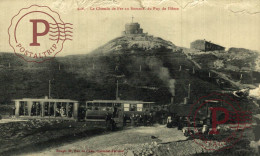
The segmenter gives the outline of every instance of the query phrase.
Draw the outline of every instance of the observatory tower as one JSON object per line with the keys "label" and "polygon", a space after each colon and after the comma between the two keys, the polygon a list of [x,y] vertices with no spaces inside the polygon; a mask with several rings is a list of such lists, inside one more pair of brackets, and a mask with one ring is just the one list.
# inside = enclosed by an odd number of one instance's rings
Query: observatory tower
{"label": "observatory tower", "polygon": [[136,22],[136,23],[133,22],[133,18],[134,18],[132,15],[132,22],[130,23],[125,24],[125,32],[124,30],[122,34],[125,35],[130,35],[139,34],[143,34],[143,30],[144,29],[140,28],[140,24]]}

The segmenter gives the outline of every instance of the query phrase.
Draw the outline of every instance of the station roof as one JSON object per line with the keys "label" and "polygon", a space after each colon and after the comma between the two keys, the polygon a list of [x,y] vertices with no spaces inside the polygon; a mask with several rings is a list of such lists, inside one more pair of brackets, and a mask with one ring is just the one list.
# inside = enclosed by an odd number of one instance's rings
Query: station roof
{"label": "station roof", "polygon": [[204,40],[196,40],[190,43],[201,43],[206,44],[204,43],[209,43],[213,45],[218,46],[224,48],[226,48],[222,46],[214,43],[210,41]]}
{"label": "station roof", "polygon": [[85,101],[87,102],[91,102],[95,103],[93,102],[99,103],[97,102],[104,103],[132,103],[136,104],[145,103],[155,103],[153,102],[147,102],[141,101],[127,100],[94,100],[92,101]]}
{"label": "station roof", "polygon": [[205,100],[206,103],[218,103],[222,101],[214,100]]}
{"label": "station roof", "polygon": [[56,99],[42,98],[24,98],[20,99],[14,99],[11,101],[34,101],[39,102],[37,101],[42,102],[78,102],[78,101],[67,99]]}

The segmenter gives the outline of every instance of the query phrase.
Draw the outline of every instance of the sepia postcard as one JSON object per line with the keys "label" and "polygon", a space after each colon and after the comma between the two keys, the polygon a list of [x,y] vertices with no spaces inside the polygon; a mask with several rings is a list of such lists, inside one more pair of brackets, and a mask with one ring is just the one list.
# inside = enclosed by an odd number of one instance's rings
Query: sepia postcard
{"label": "sepia postcard", "polygon": [[260,0],[255,0],[0,0],[0,7],[0,156],[7,156],[108,156],[256,156],[260,154]]}

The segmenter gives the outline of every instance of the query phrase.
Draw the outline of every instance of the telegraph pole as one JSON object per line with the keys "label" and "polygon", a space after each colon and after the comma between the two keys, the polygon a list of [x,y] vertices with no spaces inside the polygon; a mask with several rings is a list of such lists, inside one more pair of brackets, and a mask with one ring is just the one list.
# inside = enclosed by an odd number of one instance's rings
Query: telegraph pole
{"label": "telegraph pole", "polygon": [[190,100],[190,85],[189,83],[188,90],[188,97]]}
{"label": "telegraph pole", "polygon": [[51,99],[51,80],[49,80],[49,99]]}
{"label": "telegraph pole", "polygon": [[118,100],[118,81],[117,79],[117,83],[116,94],[116,100]]}

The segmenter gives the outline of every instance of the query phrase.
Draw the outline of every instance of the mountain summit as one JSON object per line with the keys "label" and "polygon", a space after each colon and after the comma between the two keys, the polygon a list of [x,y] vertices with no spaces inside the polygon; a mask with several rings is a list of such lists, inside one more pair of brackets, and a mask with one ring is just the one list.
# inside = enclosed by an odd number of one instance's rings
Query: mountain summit
{"label": "mountain summit", "polygon": [[160,49],[160,48],[172,50],[177,48],[174,44],[169,41],[166,41],[158,37],[154,37],[153,35],[149,35],[148,33],[143,33],[143,29],[141,28],[139,23],[132,23],[134,22],[125,24],[125,29],[122,33],[122,36],[115,39],[100,47],[92,52],[92,54],[100,54],[100,53],[104,54],[112,52],[119,53],[130,52],[134,52],[131,50],[144,51],[151,51],[156,49]]}

